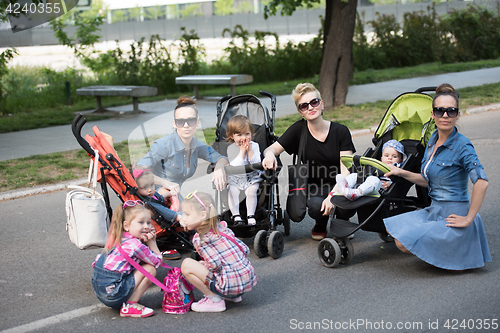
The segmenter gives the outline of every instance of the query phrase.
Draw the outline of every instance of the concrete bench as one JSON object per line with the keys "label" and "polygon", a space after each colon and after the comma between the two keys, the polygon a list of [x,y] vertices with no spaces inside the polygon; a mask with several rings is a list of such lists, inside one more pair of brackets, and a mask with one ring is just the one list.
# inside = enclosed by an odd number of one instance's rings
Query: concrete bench
{"label": "concrete bench", "polygon": [[231,95],[234,96],[236,95],[235,90],[235,86],[250,83],[253,81],[252,75],[240,74],[242,75],[232,74],[226,75],[190,75],[186,76],[176,77],[175,84],[189,84],[194,86],[194,96],[197,100],[200,96],[199,95],[198,85],[202,84],[213,85],[230,85],[231,91]]}
{"label": "concrete bench", "polygon": [[91,86],[82,88],[76,90],[77,95],[95,96],[97,101],[97,109],[92,112],[97,113],[106,113],[115,112],[102,108],[101,97],[104,96],[131,96],[133,99],[133,110],[131,113],[135,114],[145,112],[139,110],[138,105],[138,98],[141,97],[154,96],[158,94],[158,90],[156,87],[142,86]]}

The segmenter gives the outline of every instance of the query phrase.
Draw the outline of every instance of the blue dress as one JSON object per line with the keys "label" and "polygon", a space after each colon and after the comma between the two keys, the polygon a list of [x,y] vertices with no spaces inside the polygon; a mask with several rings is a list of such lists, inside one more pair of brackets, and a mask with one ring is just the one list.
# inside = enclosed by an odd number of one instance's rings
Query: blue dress
{"label": "blue dress", "polygon": [[422,161],[421,174],[427,180],[432,201],[431,205],[427,208],[384,219],[385,226],[389,234],[399,241],[406,249],[429,264],[445,269],[454,270],[461,270],[482,267],[485,262],[491,261],[491,258],[481,217],[477,214],[471,225],[465,228],[447,227],[445,219],[451,214],[466,216],[470,205],[468,190],[468,177],[474,183],[479,179],[488,180],[480,162],[470,141],[455,129],[442,146],[438,147],[432,160],[430,160],[438,135],[437,129],[431,137]]}

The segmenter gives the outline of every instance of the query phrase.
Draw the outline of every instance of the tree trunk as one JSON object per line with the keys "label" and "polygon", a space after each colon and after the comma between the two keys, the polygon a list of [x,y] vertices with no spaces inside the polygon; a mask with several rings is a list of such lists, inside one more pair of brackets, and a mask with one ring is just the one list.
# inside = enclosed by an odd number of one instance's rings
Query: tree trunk
{"label": "tree trunk", "polygon": [[332,20],[332,16],[333,10],[332,12],[333,5],[333,1],[335,0],[326,0],[325,14],[323,28],[324,29],[323,34],[323,52],[324,50],[330,29]]}
{"label": "tree trunk", "polygon": [[345,2],[342,0],[334,0],[331,9],[331,18],[330,27],[324,50],[320,74],[319,87],[325,106],[328,109],[341,105],[345,105],[346,97],[348,90],[349,79],[351,78],[353,70],[352,49],[357,6],[357,0],[348,0]]}

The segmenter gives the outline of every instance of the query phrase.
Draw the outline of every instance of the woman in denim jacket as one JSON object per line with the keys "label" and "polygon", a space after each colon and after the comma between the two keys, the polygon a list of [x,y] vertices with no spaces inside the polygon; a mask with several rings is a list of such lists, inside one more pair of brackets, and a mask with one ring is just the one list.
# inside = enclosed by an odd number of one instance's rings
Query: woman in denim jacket
{"label": "woman in denim jacket", "polygon": [[[437,130],[432,134],[425,151],[420,174],[394,167],[386,176],[397,175],[421,186],[428,186],[429,194],[432,199],[431,207],[384,219],[388,233],[395,238],[396,245],[403,252],[412,253],[428,263],[437,267],[450,270],[463,270],[481,267],[491,259],[483,224],[478,212],[483,202],[489,184],[484,170],[469,139],[458,132],[455,125],[460,116],[458,105],[458,95],[450,84],[442,84],[437,88],[433,103],[432,117],[435,121]],[[468,191],[468,176],[474,184],[470,201]]]}
{"label": "woman in denim jacket", "polygon": [[164,187],[171,191],[172,195],[179,194],[180,188],[185,180],[191,177],[196,171],[199,158],[216,164],[212,179],[218,190],[224,189],[226,185],[226,179],[223,167],[229,164],[228,160],[213,149],[200,141],[194,137],[196,129],[200,122],[194,100],[187,96],[181,96],[177,101],[177,105],[174,111],[174,126],[175,132],[155,141],[151,146],[150,150],[137,164],[153,171],[155,184]]}

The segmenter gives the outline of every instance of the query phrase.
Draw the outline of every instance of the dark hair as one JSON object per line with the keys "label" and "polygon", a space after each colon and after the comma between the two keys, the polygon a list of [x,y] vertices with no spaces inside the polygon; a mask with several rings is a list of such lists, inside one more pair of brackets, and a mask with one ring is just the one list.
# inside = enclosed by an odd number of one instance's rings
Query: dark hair
{"label": "dark hair", "polygon": [[175,118],[175,114],[177,109],[179,108],[186,107],[190,107],[195,111],[196,115],[197,118],[198,116],[198,111],[196,107],[196,103],[193,98],[190,97],[186,95],[182,95],[184,96],[180,96],[177,100],[177,104],[174,110],[174,120]]}
{"label": "dark hair", "polygon": [[455,99],[457,107],[458,109],[459,105],[459,96],[458,92],[449,84],[445,83],[440,85],[436,88],[436,94],[434,98],[433,99],[432,105],[433,109],[436,101],[438,97],[445,96],[451,96]]}

